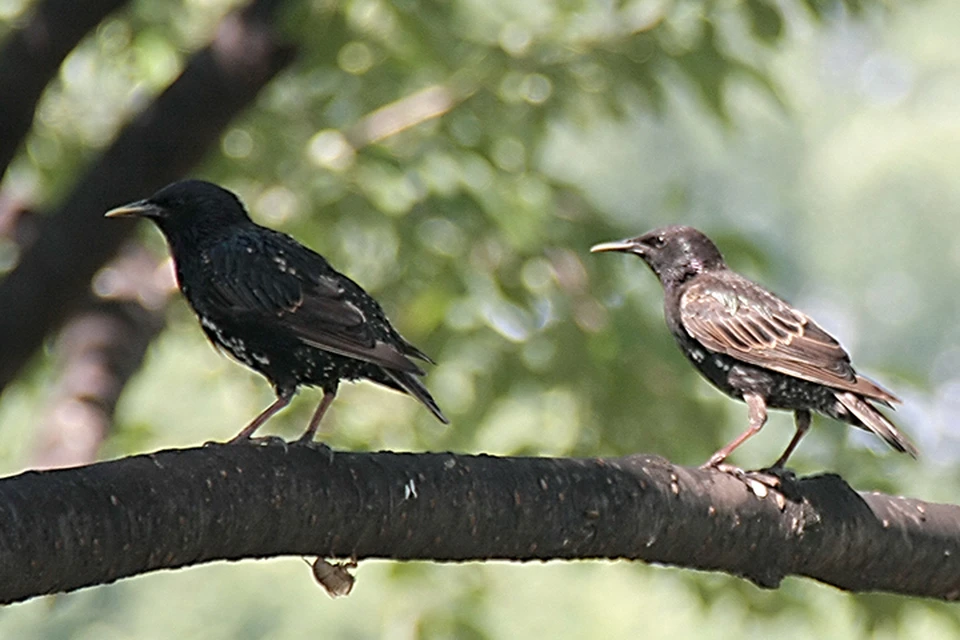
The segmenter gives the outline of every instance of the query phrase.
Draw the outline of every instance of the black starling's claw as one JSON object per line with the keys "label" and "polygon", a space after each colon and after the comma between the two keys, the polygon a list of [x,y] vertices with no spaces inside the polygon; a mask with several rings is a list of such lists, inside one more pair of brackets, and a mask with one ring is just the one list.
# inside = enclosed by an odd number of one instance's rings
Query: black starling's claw
{"label": "black starling's claw", "polygon": [[289,443],[279,436],[267,435],[266,436],[235,438],[227,442],[227,444],[265,446],[281,446],[285,451],[289,448]]}
{"label": "black starling's claw", "polygon": [[328,461],[332,463],[334,456],[334,450],[325,443],[302,437],[291,442],[291,446],[304,447],[324,453],[328,456]]}
{"label": "black starling's claw", "polygon": [[334,450],[326,444],[322,443],[311,443],[320,447],[321,451],[326,453],[328,457],[328,463],[332,464],[334,460]]}
{"label": "black starling's claw", "polygon": [[288,451],[289,443],[279,436],[272,436],[268,435],[255,438],[250,438],[251,441],[261,446],[279,446],[283,448],[284,452]]}
{"label": "black starling's claw", "polygon": [[295,446],[311,446],[315,443],[314,439],[314,434],[310,433],[305,433],[295,440],[290,443]]}

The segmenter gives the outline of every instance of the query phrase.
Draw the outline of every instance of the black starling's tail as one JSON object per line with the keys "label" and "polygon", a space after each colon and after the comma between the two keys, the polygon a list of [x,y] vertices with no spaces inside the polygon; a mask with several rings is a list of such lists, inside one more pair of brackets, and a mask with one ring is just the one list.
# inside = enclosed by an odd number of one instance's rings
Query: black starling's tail
{"label": "black starling's tail", "polygon": [[403,390],[416,398],[432,412],[436,417],[440,421],[444,424],[449,424],[449,420],[444,415],[436,402],[427,389],[417,377],[415,374],[383,368],[384,373]]}
{"label": "black starling's tail", "polygon": [[892,447],[898,451],[907,453],[916,459],[919,452],[915,446],[899,431],[893,423],[871,405],[867,400],[852,392],[836,391],[835,395],[838,401],[859,421],[858,425],[871,431],[883,439]]}

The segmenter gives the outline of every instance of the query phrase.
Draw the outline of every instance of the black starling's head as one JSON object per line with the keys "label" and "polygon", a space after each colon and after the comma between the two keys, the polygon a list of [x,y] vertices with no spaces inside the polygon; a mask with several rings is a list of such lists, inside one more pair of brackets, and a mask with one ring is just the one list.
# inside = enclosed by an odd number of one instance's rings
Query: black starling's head
{"label": "black starling's head", "polygon": [[172,242],[184,236],[201,237],[233,225],[246,223],[250,221],[245,209],[235,194],[215,184],[199,180],[186,180],[173,183],[161,189],[148,198],[127,204],[108,211],[106,217],[138,216],[152,220]]}
{"label": "black starling's head", "polygon": [[699,273],[726,267],[723,259],[715,244],[706,236],[694,228],[686,226],[669,226],[651,231],[643,235],[619,241],[598,244],[591,248],[591,252],[616,251],[632,253],[642,258],[654,272],[664,285],[678,284]]}

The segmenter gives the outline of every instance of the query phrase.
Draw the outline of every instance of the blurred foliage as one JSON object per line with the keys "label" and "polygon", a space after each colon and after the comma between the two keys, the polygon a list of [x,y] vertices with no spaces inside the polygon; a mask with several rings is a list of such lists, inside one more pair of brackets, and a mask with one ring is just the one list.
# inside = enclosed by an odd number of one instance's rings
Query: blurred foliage
{"label": "blurred foliage", "polygon": [[[198,174],[240,193],[257,220],[297,236],[378,297],[402,332],[437,360],[426,380],[454,425],[443,429],[413,401],[367,384],[345,386],[323,428],[332,447],[586,456],[655,452],[683,464],[698,464],[745,425],[745,408],[714,391],[685,363],[662,322],[660,286],[638,261],[622,256],[591,256],[588,246],[672,222],[692,223],[713,235],[734,266],[798,303],[840,337],[859,365],[905,396],[899,419],[928,455],[920,465],[896,456],[865,436],[820,418],[792,461],[800,472],[837,471],[854,485],[942,501],[957,501],[960,391],[960,300],[959,188],[960,144],[960,61],[954,41],[960,22],[952,0],[903,5],[853,0],[636,0],[629,2],[317,0],[290,4],[282,29],[303,48],[298,64],[267,88],[254,108],[233,123]],[[788,580],[778,592],[763,592],[739,579],[620,563],[436,566],[365,562],[350,598],[328,601],[298,558],[164,573],[0,611],[0,637],[302,637],[322,631],[333,637],[704,637],[957,637],[960,618],[951,606],[887,596],[851,596],[805,580]],[[68,59],[43,100],[25,150],[5,177],[4,188],[51,203],[67,190],[128,118],[168,84],[236,2],[223,0],[139,1],[105,21]],[[186,306],[180,301],[170,311],[171,328],[155,343],[147,365],[125,395],[118,429],[104,452],[108,457],[231,436],[273,398],[267,383],[211,350]],[[6,391],[0,407],[2,463],[8,473],[29,464],[30,426],[43,409],[49,362]],[[736,462],[753,467],[774,460],[793,431],[789,415],[775,415],[763,433],[736,454]],[[287,436],[298,434],[319,396],[308,390],[267,428]],[[0,0],[0,34],[18,23],[26,3]],[[163,253],[160,235],[144,226],[143,239]]]}

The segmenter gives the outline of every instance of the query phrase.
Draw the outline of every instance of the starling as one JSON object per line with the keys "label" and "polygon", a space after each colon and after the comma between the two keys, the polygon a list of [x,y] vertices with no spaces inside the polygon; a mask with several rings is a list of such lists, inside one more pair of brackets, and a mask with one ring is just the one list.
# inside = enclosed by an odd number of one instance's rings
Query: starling
{"label": "starling", "polygon": [[414,396],[446,425],[447,419],[418,377],[425,373],[411,358],[433,363],[431,359],[407,341],[392,327],[380,305],[351,279],[333,269],[324,258],[287,235],[253,223],[234,193],[206,181],[186,180],[170,184],[148,198],[110,210],[106,217],[139,216],[152,220],[166,237],[175,265],[178,284],[210,341],[245,365],[265,376],[272,384],[278,398],[242,430],[231,442],[246,440],[270,418],[289,404],[300,385],[320,387],[324,394],[300,441],[311,441],[342,380],[366,379]]}
{"label": "starling", "polygon": [[871,402],[891,407],[900,400],[878,384],[854,372],[849,356],[839,343],[809,317],[764,288],[729,269],[714,243],[698,230],[685,226],[668,226],[637,237],[593,246],[591,252],[616,251],[632,253],[642,258],[660,280],[664,290],[666,323],[684,354],[711,383],[727,395],[744,401],[748,405],[749,425],[745,431],[713,455],[703,467],[715,467],[766,423],[768,407],[795,411],[796,433],[773,467],[782,468],[811,424],[811,410],[874,433],[895,449],[916,457],[917,449]]}

